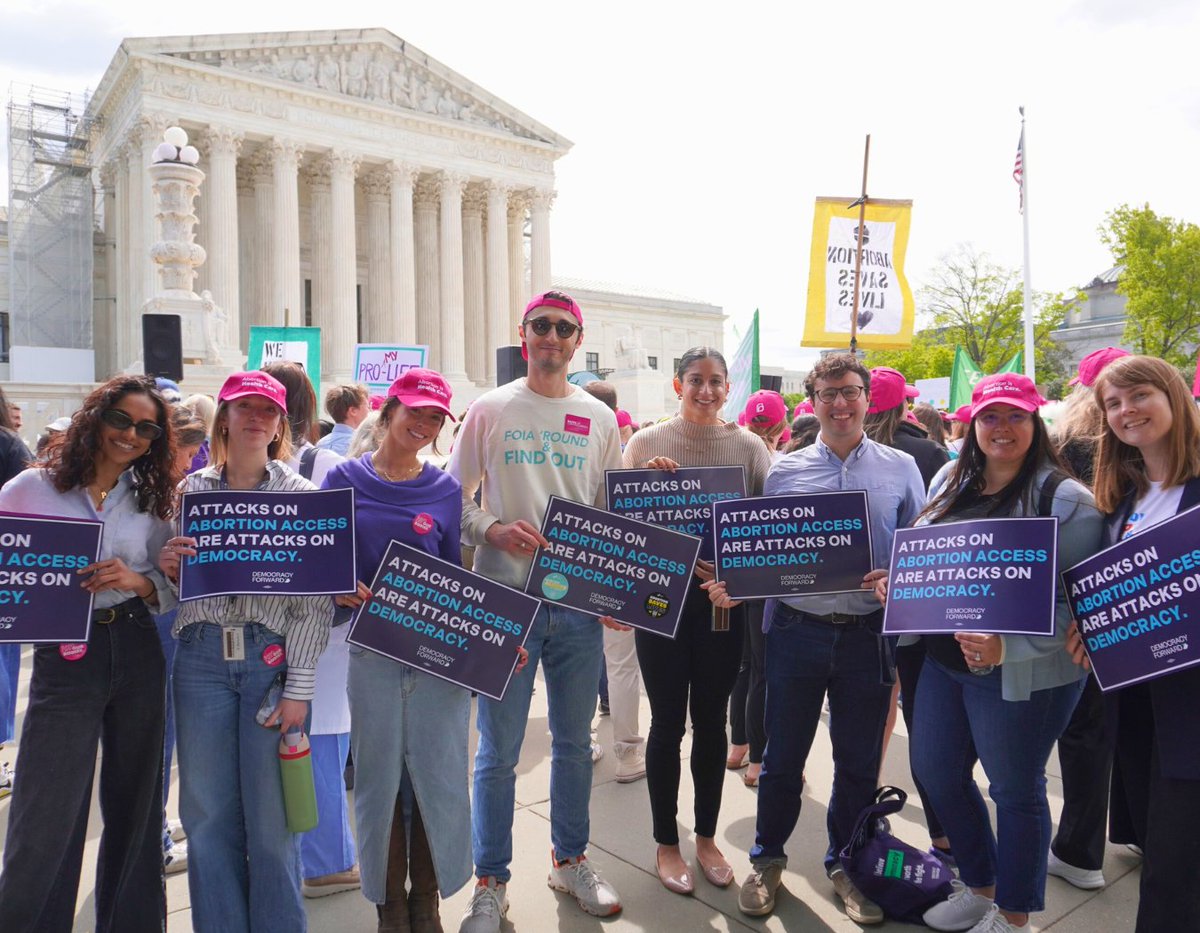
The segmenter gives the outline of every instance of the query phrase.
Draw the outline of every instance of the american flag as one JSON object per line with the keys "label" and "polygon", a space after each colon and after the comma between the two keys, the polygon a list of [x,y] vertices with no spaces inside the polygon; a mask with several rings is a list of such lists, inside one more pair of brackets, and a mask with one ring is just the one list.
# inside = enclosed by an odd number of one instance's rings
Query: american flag
{"label": "american flag", "polygon": [[1019,199],[1019,211],[1023,214],[1023,172],[1024,150],[1024,129],[1023,126],[1019,140],[1012,177],[1019,187],[1020,192]]}

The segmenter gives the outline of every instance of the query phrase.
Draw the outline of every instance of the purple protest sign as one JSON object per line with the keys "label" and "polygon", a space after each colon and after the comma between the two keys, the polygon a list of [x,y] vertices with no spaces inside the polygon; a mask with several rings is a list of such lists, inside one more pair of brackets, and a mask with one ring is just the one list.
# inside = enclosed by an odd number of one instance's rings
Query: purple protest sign
{"label": "purple protest sign", "polygon": [[596,616],[611,616],[622,623],[660,635],[674,637],[699,550],[699,538],[554,496],[550,498],[540,530],[552,547],[536,551],[524,589],[534,596]]}
{"label": "purple protest sign", "polygon": [[699,537],[701,541],[700,559],[713,561],[712,522],[712,503],[719,501],[744,498],[746,492],[745,469],[740,466],[678,468],[675,472],[649,469],[611,470],[605,473],[608,509],[615,513]]}
{"label": "purple protest sign", "polygon": [[871,537],[865,490],[760,497],[713,503],[716,577],[725,583],[728,596],[738,599],[801,596],[858,591],[864,575],[872,568]]}
{"label": "purple protest sign", "polygon": [[1106,549],[1063,572],[1063,584],[1099,686],[1106,691],[1167,675],[1200,664],[1200,550],[1195,544],[1200,538],[1200,507],[1193,508]]}
{"label": "purple protest sign", "polygon": [[299,491],[217,490],[186,492],[181,501],[181,534],[196,538],[198,554],[182,559],[178,593],[181,600],[236,594],[311,595],[350,593],[356,589],[353,489]]}
{"label": "purple protest sign", "polygon": [[971,520],[896,530],[888,577],[888,595],[882,632],[886,634],[945,634],[959,632],[1053,636],[1055,631],[1057,517],[1032,517]]}
{"label": "purple protest sign", "polygon": [[371,584],[372,598],[358,610],[351,624],[348,641],[491,698],[502,700],[518,659],[517,648],[523,646],[540,605],[537,599],[392,539]]}
{"label": "purple protest sign", "polygon": [[85,643],[89,638],[93,595],[81,587],[82,578],[75,572],[99,559],[103,523],[95,521],[59,519],[26,516],[0,515],[0,643]]}

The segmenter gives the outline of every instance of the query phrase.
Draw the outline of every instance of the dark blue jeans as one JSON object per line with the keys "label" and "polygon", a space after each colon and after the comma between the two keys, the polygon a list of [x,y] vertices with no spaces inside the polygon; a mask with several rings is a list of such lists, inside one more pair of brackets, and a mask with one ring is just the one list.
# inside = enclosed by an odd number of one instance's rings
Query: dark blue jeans
{"label": "dark blue jeans", "polygon": [[36,647],[27,711],[22,730],[0,882],[0,929],[7,933],[68,933],[72,928],[89,813],[98,743],[102,749],[99,801],[103,822],[95,886],[96,931],[160,931],[165,923],[161,826],[162,745],[165,692],[164,660],[152,617],[142,608],[107,625],[93,624],[86,654],[76,662],[62,659],[57,644]]}
{"label": "dark blue jeans", "polygon": [[758,797],[756,841],[750,853],[752,860],[785,859],[784,846],[794,829],[800,813],[804,768],[820,719],[824,697],[828,693],[830,705],[830,733],[834,763],[834,782],[827,815],[828,848],[824,859],[827,870],[836,863],[837,853],[849,840],[861,810],[872,802],[877,785],[883,731],[889,709],[892,684],[883,681],[882,639],[862,624],[835,625],[796,613],[780,603],[765,637],[767,740]]}
{"label": "dark blue jeans", "polygon": [[[1053,746],[1066,727],[1083,688],[1083,681],[1033,692],[1027,701],[1003,700],[1000,668],[985,676],[949,670],[928,656],[919,680],[912,746],[912,762],[951,842],[963,882],[974,889],[996,884],[996,904],[1012,912],[1033,912],[1043,910],[1047,860],[1052,828],[1046,793],[1045,766]],[[975,751],[990,781],[989,793],[997,809],[997,831],[994,835],[988,811],[972,774]]]}

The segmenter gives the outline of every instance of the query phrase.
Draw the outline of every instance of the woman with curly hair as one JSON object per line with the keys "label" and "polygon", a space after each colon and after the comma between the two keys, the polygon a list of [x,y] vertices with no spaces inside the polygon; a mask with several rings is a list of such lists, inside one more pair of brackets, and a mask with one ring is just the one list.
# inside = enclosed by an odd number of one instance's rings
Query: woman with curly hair
{"label": "woman with curly hair", "polygon": [[100,807],[104,822],[96,872],[96,931],[159,931],[165,923],[161,821],[162,748],[164,724],[165,665],[150,607],[168,608],[175,600],[154,561],[170,533],[174,444],[168,407],[150,378],[122,375],[93,390],[43,463],[14,477],[0,492],[0,511],[104,522],[100,559],[77,571],[94,600],[91,633],[86,644],[36,646],[28,707],[20,741],[17,774],[0,877],[0,928],[9,933],[67,933],[72,927],[88,819],[98,741],[104,749],[100,777]]}

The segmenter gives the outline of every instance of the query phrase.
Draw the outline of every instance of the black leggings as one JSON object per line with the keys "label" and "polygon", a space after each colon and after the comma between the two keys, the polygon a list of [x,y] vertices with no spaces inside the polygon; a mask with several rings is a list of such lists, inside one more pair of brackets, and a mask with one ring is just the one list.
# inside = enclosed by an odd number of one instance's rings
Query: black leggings
{"label": "black leggings", "polygon": [[651,722],[646,747],[646,766],[655,840],[662,845],[677,845],[679,840],[676,820],[681,769],[680,753],[687,715],[691,713],[693,737],[690,765],[695,789],[695,834],[708,837],[715,835],[724,779],[727,743],[726,710],[742,655],[744,612],[742,606],[729,612],[730,629],[720,632],[712,631],[712,608],[706,593],[694,583],[688,593],[675,640],[639,630],[635,632],[636,650],[651,708]]}
{"label": "black leggings", "polygon": [[762,628],[764,602],[752,601],[745,604],[746,613],[741,663],[730,701],[730,740],[733,745],[749,745],[749,762],[761,764],[766,741],[765,728],[765,702],[766,690],[764,656],[764,636]]}

